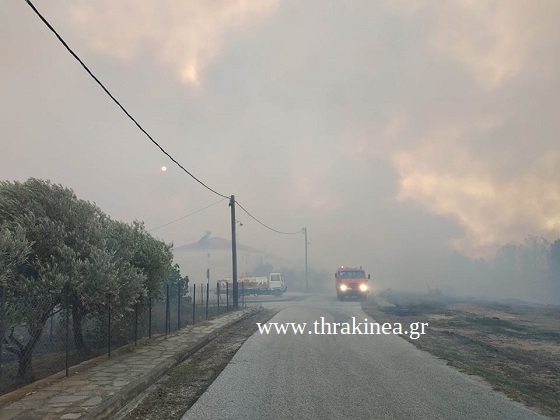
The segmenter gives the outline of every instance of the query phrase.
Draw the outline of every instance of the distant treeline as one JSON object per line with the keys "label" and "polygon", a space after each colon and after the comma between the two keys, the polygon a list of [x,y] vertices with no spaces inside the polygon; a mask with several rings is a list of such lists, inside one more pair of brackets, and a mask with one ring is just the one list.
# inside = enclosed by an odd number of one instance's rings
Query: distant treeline
{"label": "distant treeline", "polygon": [[440,273],[433,283],[444,290],[453,291],[474,296],[496,298],[510,298],[543,303],[560,303],[560,239],[551,242],[541,237],[529,236],[519,243],[511,243],[501,247],[498,251],[494,259],[472,259],[457,253],[450,256],[444,260],[439,268]]}

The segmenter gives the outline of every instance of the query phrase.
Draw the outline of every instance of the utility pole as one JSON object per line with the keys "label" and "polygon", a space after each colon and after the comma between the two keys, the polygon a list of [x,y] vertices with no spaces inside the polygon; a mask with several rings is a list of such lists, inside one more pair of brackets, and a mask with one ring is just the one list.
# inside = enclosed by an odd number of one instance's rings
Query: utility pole
{"label": "utility pole", "polygon": [[235,199],[233,194],[230,198],[230,202],[229,205],[231,209],[231,217],[232,255],[232,270],[233,292],[233,307],[238,309],[238,290],[237,267],[236,240],[236,229],[235,206]]}
{"label": "utility pole", "polygon": [[305,227],[304,226],[303,231],[305,238],[305,274],[306,288],[306,292],[309,292],[308,283],[308,247],[307,232],[307,228]]}

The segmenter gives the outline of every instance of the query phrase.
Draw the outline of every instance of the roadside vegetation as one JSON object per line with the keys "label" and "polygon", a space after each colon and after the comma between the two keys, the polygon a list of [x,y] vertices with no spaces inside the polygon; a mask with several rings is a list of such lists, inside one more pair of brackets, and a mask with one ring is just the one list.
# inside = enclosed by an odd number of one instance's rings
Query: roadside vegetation
{"label": "roadside vegetation", "polygon": [[452,366],[466,373],[482,377],[496,389],[516,400],[534,408],[549,416],[560,416],[560,305],[537,305],[508,301],[491,301],[451,298],[433,290],[427,294],[400,293],[388,290],[363,303],[363,310],[378,322],[399,322],[404,325],[411,322],[429,322],[427,334],[415,340],[407,339],[419,348],[445,360]]}
{"label": "roadside vegetation", "polygon": [[[32,360],[34,351],[42,336],[48,319],[60,314],[71,323],[71,337],[80,356],[87,358],[91,352],[83,336],[83,324],[94,319],[105,319],[108,313],[115,322],[130,313],[139,301],[160,297],[163,285],[171,274],[175,282],[179,279],[178,267],[172,267],[172,246],[154,238],[146,231],[142,222],[136,221],[130,224],[113,220],[94,204],[77,198],[71,189],[42,180],[30,178],[27,182],[0,182],[0,361],[3,348],[17,357],[18,366],[16,380],[20,384],[35,380]],[[2,382],[7,383],[6,377],[0,376]]]}

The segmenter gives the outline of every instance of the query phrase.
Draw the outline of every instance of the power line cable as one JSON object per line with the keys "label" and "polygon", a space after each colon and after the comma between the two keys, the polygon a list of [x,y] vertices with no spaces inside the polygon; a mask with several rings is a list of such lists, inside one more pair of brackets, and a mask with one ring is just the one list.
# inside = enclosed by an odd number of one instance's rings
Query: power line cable
{"label": "power line cable", "polygon": [[222,198],[216,202],[203,208],[182,217],[149,230],[148,232],[152,232],[153,231],[169,225],[189,217],[201,212],[219,203],[224,201],[225,199]]}
{"label": "power line cable", "polygon": [[295,232],[285,232],[277,230],[265,224],[258,219],[249,212],[236,200],[235,199],[235,203],[249,216],[258,223],[264,227],[270,230],[279,234],[290,235],[297,234],[303,232],[303,228]]}
{"label": "power line cable", "polygon": [[67,50],[81,65],[85,70],[97,83],[116,104],[127,116],[151,141],[163,153],[172,161],[192,178],[204,187],[215,194],[224,198],[229,198],[229,197],[220,193],[206,185],[206,184],[196,177],[171,156],[166,150],[155,141],[152,137],[110,92],[103,84],[90,70],[85,64],[69,46],[52,26],[35,7],[30,0],[26,0],[27,3],[43,22],[54,34]]}
{"label": "power line cable", "polygon": [[[92,72],[78,56],[68,45],[55,29],[37,9],[30,0],[25,0],[26,2],[42,21],[53,33],[66,49],[80,64],[84,69],[95,81],[125,114],[149,139],[163,153],[173,162],[193,179],[207,189],[217,195],[225,199],[229,199],[230,197],[220,193],[210,187],[200,180],[184,167],[175,159],[161,146],[154,139],[111,93],[97,77]],[[277,230],[263,223],[250,213],[237,201],[236,202],[240,208],[259,224],[268,229],[276,233],[290,235],[302,232],[304,230],[299,230],[295,232],[285,232]],[[151,229],[155,230],[182,219],[181,218],[167,224]],[[220,201],[200,210],[201,211],[216,204]],[[191,214],[182,218],[191,216]]]}

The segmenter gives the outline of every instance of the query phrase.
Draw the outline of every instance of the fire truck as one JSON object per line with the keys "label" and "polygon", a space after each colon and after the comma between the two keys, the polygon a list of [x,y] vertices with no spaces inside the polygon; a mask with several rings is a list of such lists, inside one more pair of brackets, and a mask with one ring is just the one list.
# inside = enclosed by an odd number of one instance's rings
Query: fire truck
{"label": "fire truck", "polygon": [[338,299],[343,300],[347,297],[354,297],[360,299],[365,299],[369,290],[368,281],[370,277],[369,273],[366,278],[365,270],[361,266],[358,268],[353,268],[340,266],[335,273],[335,285]]}

